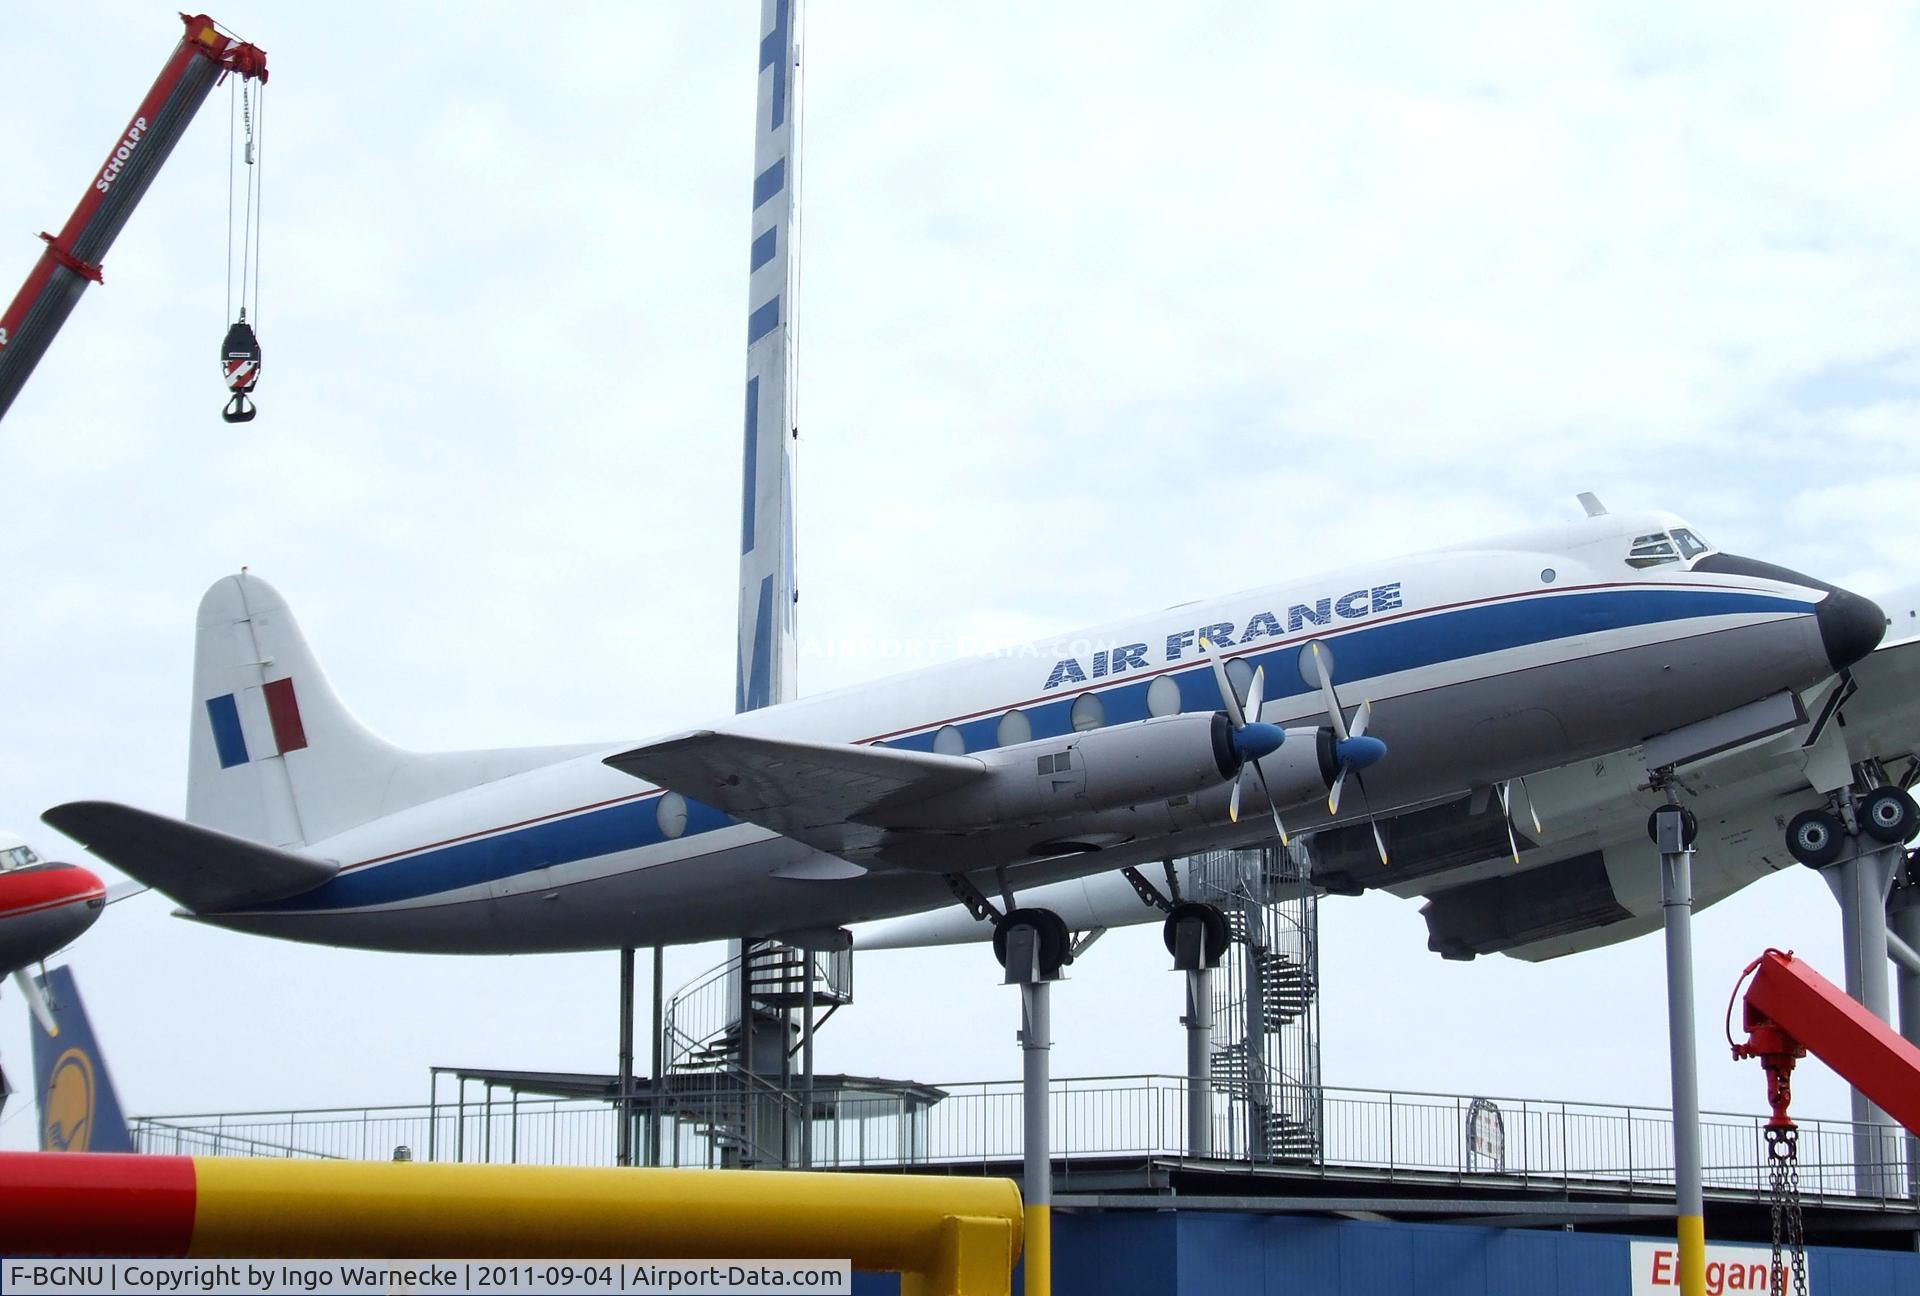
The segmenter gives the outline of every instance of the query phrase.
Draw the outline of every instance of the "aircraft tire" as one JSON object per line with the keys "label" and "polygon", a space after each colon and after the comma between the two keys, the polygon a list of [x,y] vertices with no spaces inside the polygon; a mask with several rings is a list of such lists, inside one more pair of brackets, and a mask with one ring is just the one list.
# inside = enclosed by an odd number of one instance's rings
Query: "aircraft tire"
{"label": "aircraft tire", "polygon": [[1860,801],[1858,815],[1861,827],[1868,835],[1885,844],[1899,844],[1909,840],[1920,827],[1920,809],[1908,793],[1897,787],[1885,786],[1870,791]]}
{"label": "aircraft tire", "polygon": [[1811,868],[1823,868],[1835,862],[1844,848],[1845,835],[1843,826],[1838,819],[1824,810],[1807,810],[1790,820],[1786,833],[1786,847],[1795,860]]}
{"label": "aircraft tire", "polygon": [[1011,910],[995,924],[992,940],[994,954],[1001,967],[1005,966],[1008,934],[1013,926],[1020,924],[1032,926],[1038,932],[1040,941],[1040,959],[1043,970],[1050,976],[1071,961],[1071,945],[1069,933],[1064,920],[1052,910],[1033,908]]}
{"label": "aircraft tire", "polygon": [[1227,949],[1230,933],[1225,914],[1216,906],[1195,901],[1185,901],[1172,907],[1163,924],[1163,939],[1169,954],[1176,954],[1177,929],[1181,921],[1195,917],[1202,922],[1205,934],[1204,949],[1208,966],[1216,966]]}

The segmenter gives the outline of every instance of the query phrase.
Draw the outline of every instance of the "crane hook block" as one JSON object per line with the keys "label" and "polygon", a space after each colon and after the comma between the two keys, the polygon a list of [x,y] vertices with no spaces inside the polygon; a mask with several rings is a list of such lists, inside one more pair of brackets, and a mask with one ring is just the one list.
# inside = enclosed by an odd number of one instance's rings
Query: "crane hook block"
{"label": "crane hook block", "polygon": [[261,359],[261,351],[255,332],[243,317],[230,328],[222,346],[223,371],[228,388],[233,394],[222,415],[228,423],[250,422],[257,414],[257,408],[246,398],[258,381]]}

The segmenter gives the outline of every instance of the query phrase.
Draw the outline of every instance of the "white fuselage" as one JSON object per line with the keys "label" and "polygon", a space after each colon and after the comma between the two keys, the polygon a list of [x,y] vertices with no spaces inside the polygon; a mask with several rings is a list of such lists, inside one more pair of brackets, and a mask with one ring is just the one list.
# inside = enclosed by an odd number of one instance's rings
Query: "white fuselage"
{"label": "white fuselage", "polygon": [[[1230,660],[1265,668],[1268,721],[1287,726],[1326,724],[1321,694],[1300,672],[1301,647],[1316,639],[1334,656],[1334,680],[1348,709],[1368,699],[1388,756],[1367,773],[1367,799],[1345,798],[1341,819],[1399,811],[1553,765],[1622,749],[1648,736],[1832,674],[1815,609],[1827,593],[1817,582],[1694,570],[1687,563],[1631,568],[1624,559],[1635,534],[1676,524],[1668,515],[1602,516],[1473,549],[1444,550],[1201,602],[738,716],[716,727],[735,734],[973,753],[1023,739],[1071,748],[1080,732],[1177,711],[1216,711],[1223,701],[1197,638],[1210,637]],[[314,891],[269,905],[198,917],[239,929],[323,943],[407,950],[513,952],[634,946],[815,930],[952,903],[943,874],[1004,864],[1015,888],[1272,836],[1263,808],[1230,823],[1227,781],[1191,796],[1064,816],[1043,835],[1099,847],[1055,858],[1030,825],[983,826],[957,854],[931,842],[923,865],[809,872],[815,849],[692,801],[679,816],[673,799],[602,763],[630,742],[567,759],[419,804],[314,842],[304,852],[340,863],[339,875]],[[1323,796],[1281,806],[1290,828],[1311,830],[1331,823]]]}

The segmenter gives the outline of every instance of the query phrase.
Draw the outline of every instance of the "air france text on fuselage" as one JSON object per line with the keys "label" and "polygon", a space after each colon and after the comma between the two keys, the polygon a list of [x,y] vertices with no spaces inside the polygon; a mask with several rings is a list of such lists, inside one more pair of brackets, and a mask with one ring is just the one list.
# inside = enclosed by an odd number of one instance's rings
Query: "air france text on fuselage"
{"label": "air france text on fuselage", "polygon": [[[1175,631],[1165,636],[1160,662],[1173,663],[1199,656],[1198,641],[1203,638],[1220,647],[1246,643],[1355,620],[1403,607],[1399,581],[1352,590],[1337,596],[1321,597],[1311,603],[1293,603],[1281,609],[1257,611],[1242,625],[1232,622],[1219,622]],[[1063,657],[1053,665],[1044,687],[1049,689],[1144,669],[1157,663],[1148,660],[1152,645],[1140,641],[1092,652],[1086,665],[1078,656]]]}

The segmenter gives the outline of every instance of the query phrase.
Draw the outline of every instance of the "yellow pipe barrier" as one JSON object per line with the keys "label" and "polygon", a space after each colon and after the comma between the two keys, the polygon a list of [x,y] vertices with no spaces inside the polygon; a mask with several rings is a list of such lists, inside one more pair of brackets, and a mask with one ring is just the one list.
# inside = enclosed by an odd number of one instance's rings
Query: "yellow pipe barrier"
{"label": "yellow pipe barrier", "polygon": [[[1022,1202],[1013,1181],[956,1176],[606,1168],[28,1154],[0,1155],[0,1201],[63,1202],[61,1219],[80,1211],[90,1222],[86,1239],[106,1253],[225,1258],[847,1259],[856,1270],[901,1272],[903,1296],[1006,1294],[1023,1241]],[[51,1240],[50,1219],[17,1221]],[[125,1239],[116,1232],[115,1220],[129,1224]]]}

